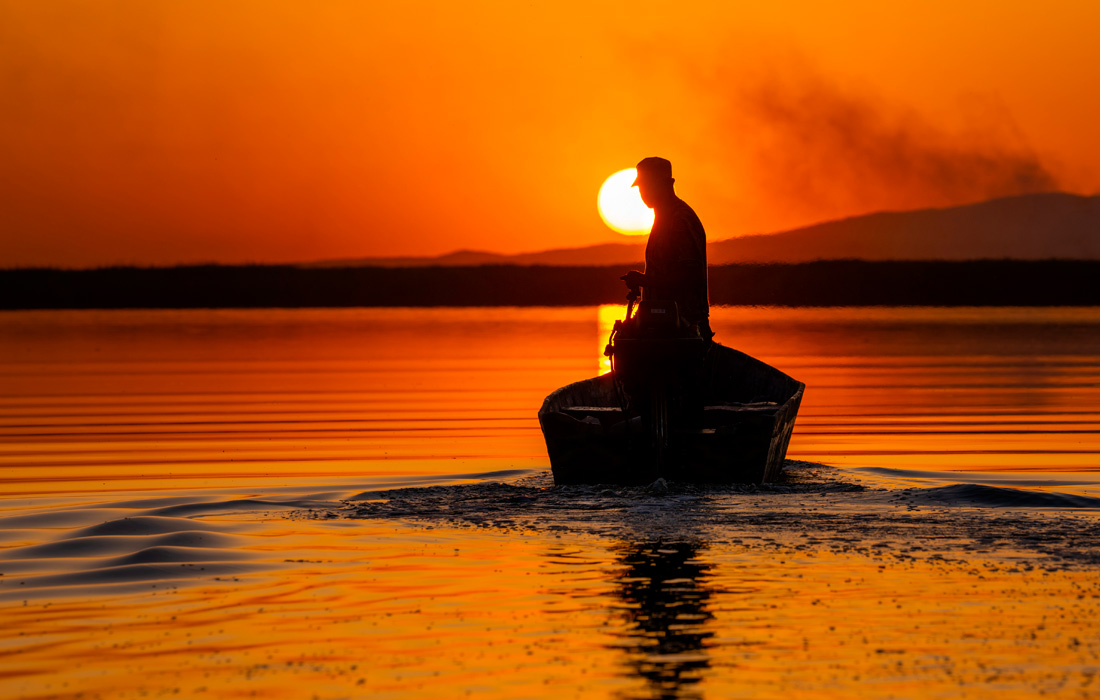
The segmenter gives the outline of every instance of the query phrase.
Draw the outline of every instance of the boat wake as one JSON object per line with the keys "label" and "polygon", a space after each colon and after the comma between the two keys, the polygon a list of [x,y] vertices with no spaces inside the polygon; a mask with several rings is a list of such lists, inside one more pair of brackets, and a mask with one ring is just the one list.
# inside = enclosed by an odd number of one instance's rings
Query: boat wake
{"label": "boat wake", "polygon": [[253,549],[259,528],[254,515],[259,512],[270,518],[273,511],[325,505],[332,502],[298,498],[284,499],[229,498],[222,500],[196,499],[192,496],[116,502],[92,507],[71,508],[0,519],[0,537],[10,544],[0,552],[0,600],[27,597],[30,591],[72,591],[121,592],[155,587],[170,588],[190,582],[218,580],[275,568],[278,564]]}
{"label": "boat wake", "polygon": [[981,484],[953,484],[955,485],[920,489],[908,489],[904,492],[911,502],[934,503],[948,505],[968,505],[1001,508],[1045,508],[1100,509],[1100,498],[1072,494],[1044,492],[992,486]]}
{"label": "boat wake", "polygon": [[719,485],[678,484],[661,480],[642,487],[553,485],[548,473],[511,482],[367,491],[331,507],[301,510],[293,517],[360,520],[393,520],[420,522],[428,526],[482,528],[519,534],[528,532],[653,541],[690,541],[779,550],[827,549],[839,554],[854,552],[904,561],[923,559],[983,559],[1055,570],[1100,567],[1100,553],[1087,544],[1100,536],[1100,498],[970,484],[916,488],[869,487],[852,478],[852,472],[822,465],[788,460],[785,482],[773,484]]}
{"label": "boat wake", "polygon": [[406,478],[357,485],[315,484],[274,488],[265,493],[180,494],[28,511],[0,518],[0,599],[69,591],[83,594],[226,580],[276,569],[313,556],[312,551],[271,549],[269,532],[305,524],[355,529],[387,523],[414,528],[477,529],[492,535],[517,536],[539,534],[553,538],[595,538],[606,541],[688,542],[724,545],[735,551],[757,550],[770,556],[798,550],[864,554],[891,563],[925,560],[989,563],[1057,570],[1100,568],[1100,552],[1089,544],[1100,537],[1100,497],[970,483],[943,484],[936,478],[914,487],[914,475],[868,476],[865,472],[788,460],[780,484],[698,484],[655,481],[645,486],[555,485],[549,472],[511,471],[449,475],[425,486]]}

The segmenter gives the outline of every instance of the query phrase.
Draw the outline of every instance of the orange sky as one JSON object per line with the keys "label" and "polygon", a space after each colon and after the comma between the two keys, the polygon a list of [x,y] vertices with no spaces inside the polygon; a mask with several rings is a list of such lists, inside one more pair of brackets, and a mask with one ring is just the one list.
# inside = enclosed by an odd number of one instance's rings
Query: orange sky
{"label": "orange sky", "polygon": [[923,2],[903,11],[881,2],[696,3],[567,1],[537,6],[504,2],[404,2],[236,0],[0,0],[0,266],[271,262],[348,257],[439,254],[461,248],[516,252],[623,240],[602,224],[594,205],[605,177],[651,154],[672,159],[679,192],[700,214],[712,240],[791,227],[869,211],[962,203],[1000,195],[1055,188],[1088,194],[1100,191],[1100,52],[1093,36],[1100,23],[1100,2]]}

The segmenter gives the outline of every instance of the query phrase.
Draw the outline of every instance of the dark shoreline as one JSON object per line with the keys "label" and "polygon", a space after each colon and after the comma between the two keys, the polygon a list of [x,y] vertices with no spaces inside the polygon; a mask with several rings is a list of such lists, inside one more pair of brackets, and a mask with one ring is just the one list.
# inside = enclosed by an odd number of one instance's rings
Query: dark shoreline
{"label": "dark shoreline", "polygon": [[[117,267],[86,270],[32,269],[0,270],[0,309],[385,307],[404,306],[580,306],[624,302],[625,289],[619,278],[626,266],[593,267],[511,266],[388,268],[375,267],[313,268],[285,265],[204,265],[155,268]],[[712,305],[851,306],[1100,306],[1100,261],[1054,260],[901,261],[879,262],[833,260],[794,264],[712,266],[709,271]]]}

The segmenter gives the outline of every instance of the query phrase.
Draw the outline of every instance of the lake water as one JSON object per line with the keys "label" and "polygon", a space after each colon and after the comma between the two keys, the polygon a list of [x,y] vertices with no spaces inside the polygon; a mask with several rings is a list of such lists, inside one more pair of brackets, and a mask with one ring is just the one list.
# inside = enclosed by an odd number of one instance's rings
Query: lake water
{"label": "lake water", "polygon": [[18,312],[0,313],[0,644],[0,693],[5,697],[528,697],[667,698],[728,697],[983,697],[1003,693],[1082,697],[1099,691],[1100,562],[1094,550],[1100,489],[1100,308],[715,308],[716,339],[778,367],[808,385],[788,455],[793,484],[783,490],[570,491],[552,488],[535,411],[553,388],[604,371],[602,352],[611,325],[624,308],[359,309]]}

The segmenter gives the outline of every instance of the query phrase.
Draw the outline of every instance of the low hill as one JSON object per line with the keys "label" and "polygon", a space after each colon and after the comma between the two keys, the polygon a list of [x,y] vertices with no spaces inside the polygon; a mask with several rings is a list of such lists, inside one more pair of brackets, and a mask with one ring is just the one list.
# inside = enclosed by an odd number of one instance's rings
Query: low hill
{"label": "low hill", "polygon": [[[874,261],[895,260],[953,261],[987,259],[1031,260],[1051,259],[1100,260],[1100,195],[1085,196],[1063,193],[1043,193],[1002,198],[964,206],[897,212],[881,212],[775,233],[713,241],[707,246],[710,265],[746,263],[789,263],[845,259]],[[460,251],[437,257],[373,258],[324,261],[305,265],[309,267],[458,267],[482,265],[637,266],[644,260],[644,237],[637,243],[610,244],[510,255],[478,251]]]}
{"label": "low hill", "polygon": [[903,212],[884,212],[835,221],[779,233],[743,237],[714,242],[709,247],[710,264],[778,262],[803,262],[828,259],[894,260],[1057,259],[1100,260],[1100,195],[1090,197],[1061,193],[1044,193],[1003,198],[964,206]]}

